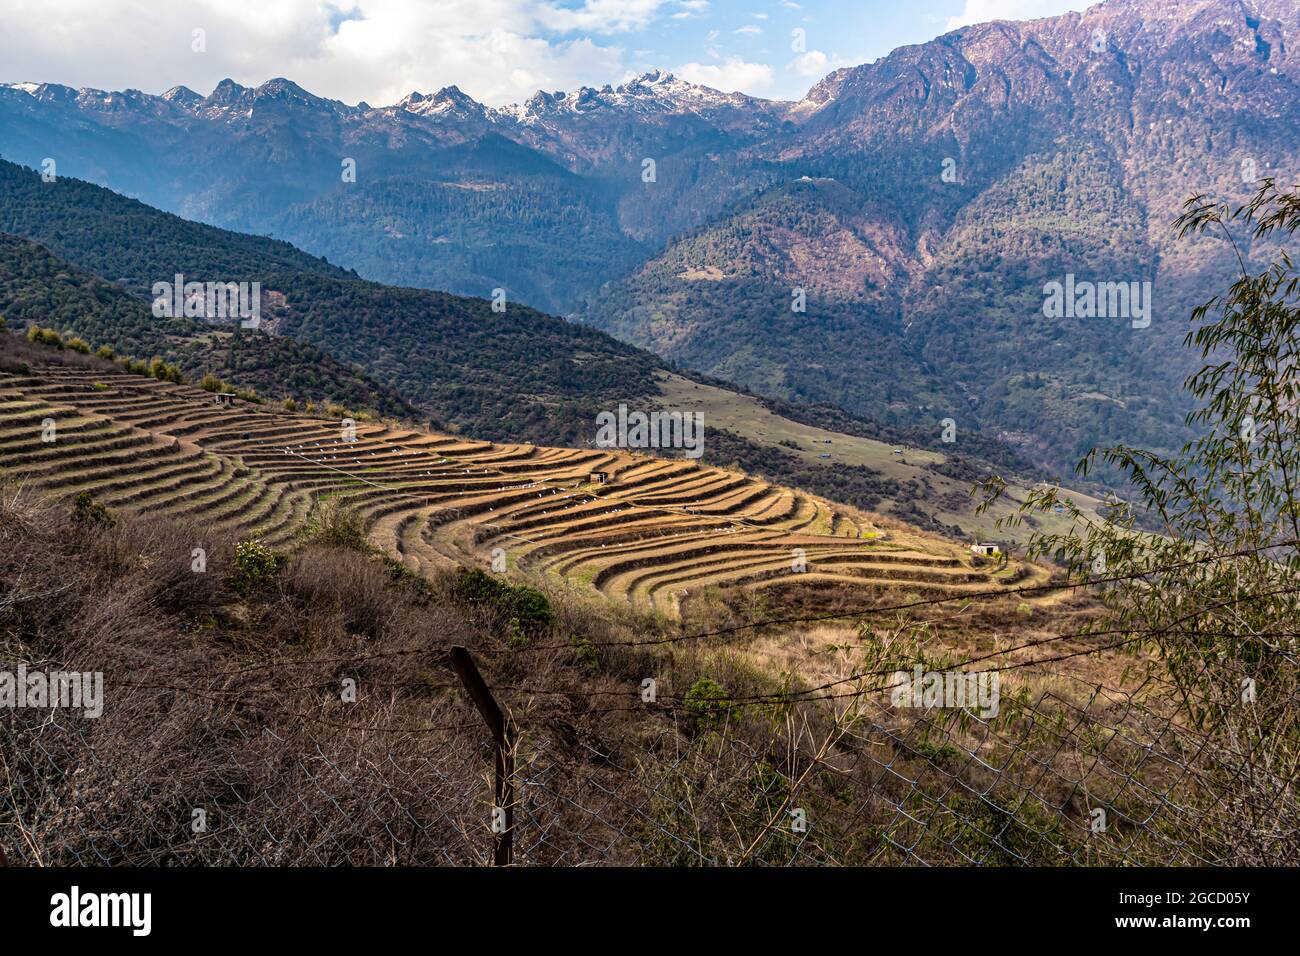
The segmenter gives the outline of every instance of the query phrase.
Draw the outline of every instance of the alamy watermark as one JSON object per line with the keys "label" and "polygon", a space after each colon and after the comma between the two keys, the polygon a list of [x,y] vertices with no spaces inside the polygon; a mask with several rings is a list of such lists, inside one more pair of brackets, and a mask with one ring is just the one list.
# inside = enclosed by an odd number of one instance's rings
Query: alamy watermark
{"label": "alamy watermark", "polygon": [[95,719],[103,714],[103,672],[51,671],[30,670],[24,665],[19,665],[15,671],[0,670],[0,708],[53,710],[57,709],[82,710],[85,717]]}
{"label": "alamy watermark", "polygon": [[1152,281],[1128,282],[1076,280],[1074,273],[1066,274],[1064,282],[1052,281],[1044,285],[1043,315],[1048,318],[1121,318],[1130,320],[1132,329],[1142,329],[1151,325],[1152,293]]}
{"label": "alamy watermark", "polygon": [[925,671],[921,665],[916,665],[911,673],[904,671],[895,672],[891,680],[891,704],[898,707],[969,709],[985,719],[997,717],[1000,707],[1000,674],[994,671]]}
{"label": "alamy watermark", "polygon": [[617,412],[603,411],[596,416],[597,433],[594,445],[601,448],[637,449],[642,448],[669,449],[682,449],[686,458],[699,459],[704,449],[704,430],[702,413],[655,410],[648,413],[640,411],[629,411],[625,404],[619,404]]}
{"label": "alamy watermark", "polygon": [[50,899],[51,910],[49,923],[54,928],[103,927],[129,928],[136,937],[149,936],[151,931],[152,894],[147,892],[124,892],[120,893],[83,891],[74,884],[67,893],[55,893]]}
{"label": "alamy watermark", "polygon": [[261,282],[186,282],[183,275],[177,274],[171,282],[157,282],[152,286],[153,304],[153,315],[158,318],[181,318],[213,319],[240,318],[241,327],[255,329],[260,326],[261,310]]}

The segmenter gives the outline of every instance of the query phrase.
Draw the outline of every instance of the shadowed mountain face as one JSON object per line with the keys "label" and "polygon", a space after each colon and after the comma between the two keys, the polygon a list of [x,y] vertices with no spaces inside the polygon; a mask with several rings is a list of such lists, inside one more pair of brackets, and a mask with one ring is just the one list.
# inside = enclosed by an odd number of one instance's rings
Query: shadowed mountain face
{"label": "shadowed mountain face", "polygon": [[[19,324],[45,324],[137,356],[168,355],[194,370],[240,371],[256,358],[259,370],[275,364],[264,357],[277,354],[298,366],[311,365],[309,355],[333,356],[323,374],[336,379],[335,364],[354,372],[357,379],[383,384],[384,408],[395,407],[394,392],[449,427],[505,440],[581,443],[600,408],[657,394],[658,359],[601,333],[507,301],[500,313],[489,301],[369,282],[277,240],[241,234],[184,220],[89,183],[63,178],[46,183],[33,171],[0,160],[0,232],[42,244],[46,265],[34,272],[22,267],[31,254],[13,250],[0,267],[0,314],[7,310]],[[156,282],[172,282],[178,273],[188,282],[259,283],[261,307],[259,334],[233,338],[241,356],[214,355],[200,322],[157,317],[150,308]],[[290,382],[260,375],[257,380],[272,395],[285,395]],[[211,329],[224,333],[233,322],[216,321]],[[65,281],[61,262],[78,268]],[[348,396],[363,390],[348,383]]]}
{"label": "shadowed mountain face", "polygon": [[[487,109],[454,87],[377,108],[322,99],[281,78],[253,89],[224,81],[207,98],[181,87],[159,96],[26,84],[0,88],[0,154],[33,167],[53,158],[59,174],[86,178],[188,217],[284,239],[372,279],[483,297],[500,287],[514,301],[573,315],[668,357],[784,399],[829,402],[909,428],[945,419],[1005,437],[1042,463],[1064,468],[1092,443],[1125,440],[1166,448],[1181,440],[1180,344],[1191,307],[1222,287],[1237,258],[1223,241],[1175,242],[1169,225],[1192,192],[1243,200],[1258,177],[1294,175],[1300,126],[1293,41],[1300,19],[1296,0],[1113,0],[1085,12],[1037,21],[975,25],[825,78],[799,103],[775,103],[709,90],[655,71],[616,88],[538,94],[517,107]],[[1127,314],[1044,316],[1044,286],[1067,278],[1150,290],[1149,326]]]}
{"label": "shadowed mountain face", "polygon": [[[660,360],[597,331],[508,302],[500,313],[485,300],[368,282],[278,240],[241,234],[181,219],[89,183],[63,178],[47,183],[31,170],[0,160],[0,316],[13,332],[37,325],[126,356],[175,362],[196,381],[207,372],[269,398],[339,403],[349,410],[439,422],[439,428],[514,442],[548,440],[583,448],[593,446],[597,413],[622,405],[696,411],[707,418],[707,462],[733,466],[856,506],[877,509],[936,530],[985,526],[969,507],[969,482],[993,470],[1027,476],[1031,468],[999,443],[968,434],[959,450],[925,430],[884,427],[826,406],[794,405],[763,399],[669,370]],[[182,319],[154,313],[156,281],[173,282],[177,272],[189,281],[259,282],[261,313],[257,329],[197,309]],[[911,465],[891,455],[892,444],[919,451]],[[836,461],[821,447],[838,442]]]}
{"label": "shadowed mountain face", "polygon": [[197,382],[205,373],[236,381],[241,388],[251,389],[263,396],[320,404],[337,403],[348,409],[413,420],[420,412],[394,390],[333,359],[326,351],[291,338],[244,331],[236,325],[219,329],[198,320],[175,319],[159,323],[146,303],[126,290],[51,254],[44,246],[0,232],[0,313],[7,329],[18,331],[35,326],[47,328],[96,346],[109,348],[119,358],[134,357],[147,363],[153,356],[176,363]]}

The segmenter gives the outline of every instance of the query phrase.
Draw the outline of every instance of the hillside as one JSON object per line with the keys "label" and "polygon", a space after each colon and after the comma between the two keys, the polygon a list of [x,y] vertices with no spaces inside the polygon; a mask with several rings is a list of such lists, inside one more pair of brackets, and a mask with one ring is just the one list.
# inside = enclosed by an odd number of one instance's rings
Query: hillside
{"label": "hillside", "polygon": [[[6,360],[0,375],[0,467],[37,487],[69,496],[85,491],[107,507],[193,520],[212,530],[256,536],[272,547],[292,547],[319,499],[328,499],[354,513],[375,545],[417,574],[457,563],[490,567],[499,561],[527,576],[564,583],[633,604],[676,613],[682,600],[713,588],[739,587],[776,596],[791,586],[833,588],[837,593],[901,584],[926,594],[981,589],[1046,577],[1030,565],[980,563],[960,546],[819,498],[695,462],[612,451],[548,448],[518,443],[503,445],[362,422],[351,433],[337,421],[303,417],[240,402],[228,408],[200,389],[126,374],[111,364],[40,362],[46,349],[23,347]],[[11,353],[18,343],[7,334],[0,341]]]}
{"label": "hillside", "polygon": [[[404,168],[367,176],[363,187],[334,189],[274,214],[274,233],[352,267],[367,277],[389,284],[442,290],[469,296],[485,297],[500,286],[512,300],[557,313],[572,300],[572,287],[595,276],[611,278],[625,273],[645,258],[643,245],[619,229],[615,191],[587,181],[547,158],[493,132],[475,142],[433,149],[421,156],[421,164],[437,171],[434,179]],[[373,159],[365,153],[358,159],[365,169],[384,169],[388,159],[377,150]],[[246,226],[259,229],[264,219]]]}
{"label": "hillside", "polygon": [[[515,865],[1056,865],[1293,862],[1294,843],[1272,832],[1262,850],[1241,837],[1256,825],[1232,810],[1243,766],[1202,757],[1217,740],[1177,718],[1178,688],[1113,642],[1092,596],[1065,591],[1037,565],[983,561],[953,544],[732,473],[619,453],[495,445],[389,426],[361,425],[350,443],[334,423],[248,405],[220,406],[204,391],[127,374],[91,357],[52,351],[0,334],[0,644],[18,659],[100,673],[109,707],[89,722],[33,707],[7,708],[0,748],[18,781],[6,797],[5,857],[22,865],[456,865],[491,859],[489,739],[450,663],[467,648],[519,733],[512,755]],[[935,707],[903,692],[906,675],[981,660],[1001,677],[961,707]],[[772,825],[796,800],[818,823],[810,832]],[[1111,827],[1093,830],[1092,803],[1115,810]],[[192,828],[196,803],[219,827]],[[609,482],[587,481],[595,467],[611,471]]]}
{"label": "hillside", "polygon": [[[699,411],[707,426],[704,461],[736,468],[859,508],[883,511],[921,527],[980,538],[995,538],[991,519],[976,516],[970,485],[994,471],[1027,475],[1027,466],[996,444],[963,441],[963,455],[942,444],[943,452],[913,453],[914,447],[936,447],[936,436],[929,432],[913,434],[856,420],[835,409],[770,403],[721,383],[707,384],[662,371],[656,373],[657,400],[663,407]],[[155,357],[177,365],[194,383],[211,374],[234,388],[251,391],[264,398],[333,407],[338,414],[366,412],[407,422],[427,418],[396,392],[341,364],[319,349],[292,339],[227,325],[218,327],[195,319],[156,319],[142,301],[56,257],[36,243],[0,235],[0,316],[18,333],[35,326],[80,339],[94,349],[107,346],[122,361],[132,356],[146,362]],[[837,444],[833,454],[794,453],[788,445],[792,437]],[[886,441],[906,445],[914,465],[899,469]],[[839,454],[848,446],[871,446],[873,453],[858,457]],[[766,426],[750,427],[759,418]]]}
{"label": "hillside", "polygon": [[742,385],[765,395],[802,403],[832,403],[891,424],[915,425],[922,404],[944,410],[936,421],[961,406],[951,400],[952,387],[933,375],[905,338],[899,291],[909,280],[907,255],[899,229],[878,225],[861,212],[864,197],[830,180],[806,179],[774,189],[730,217],[671,244],[666,251],[626,279],[606,286],[590,297],[582,313],[583,320],[678,363]]}
{"label": "hillside", "polygon": [[[959,441],[977,446],[958,455],[953,446],[936,442],[933,431],[916,434],[890,429],[862,429],[842,413],[819,419],[805,407],[775,403],[733,390],[666,374],[661,385],[667,405],[698,409],[710,425],[708,459],[715,463],[734,466],[865,510],[877,512],[953,538],[1021,543],[1035,532],[1063,532],[1069,524],[1063,517],[1030,515],[1013,527],[998,527],[998,519],[1008,516],[1024,498],[1032,479],[1024,477],[1012,482],[1008,497],[983,514],[977,509],[982,497],[975,493],[975,484],[994,474],[1027,476],[1033,473],[1006,452],[987,461],[979,457],[981,450],[972,438]],[[1069,497],[1088,519],[1096,519],[1102,501],[1070,484]]]}
{"label": "hillside", "polygon": [[[961,455],[938,442],[932,430],[910,433],[857,420],[836,409],[767,402],[722,383],[707,384],[659,370],[656,374],[657,403],[668,409],[692,409],[703,414],[707,432],[704,461],[736,468],[859,508],[882,511],[922,527],[960,536],[995,537],[991,520],[975,515],[971,484],[991,473],[1030,474],[1026,465],[995,443],[963,439]],[[142,300],[56,257],[36,243],[0,235],[0,315],[18,333],[37,325],[82,340],[94,349],[107,346],[121,360],[133,357],[145,362],[155,357],[176,365],[194,382],[213,374],[230,387],[254,392],[264,398],[333,408],[336,415],[366,413],[409,422],[429,418],[395,391],[341,364],[319,348],[285,337],[192,319],[156,319]],[[795,454],[787,444],[791,436],[816,434],[816,441],[837,442],[834,455]],[[912,456],[913,467],[898,469],[887,442],[944,451]],[[869,444],[876,452],[859,459],[838,454],[843,446]],[[749,427],[757,417],[776,425],[767,429]]]}
{"label": "hillside", "polygon": [[0,313],[10,328],[20,331],[36,326],[70,334],[95,348],[106,347],[119,357],[148,361],[155,357],[176,364],[196,381],[209,374],[269,398],[338,405],[348,409],[404,419],[417,419],[421,414],[397,392],[339,363],[319,348],[287,338],[265,335],[237,327],[215,328],[198,320],[182,318],[158,320],[144,302],[126,291],[56,257],[34,242],[0,234]]}
{"label": "hillside", "polygon": [[[1243,201],[1258,179],[1294,168],[1300,108],[1286,35],[1300,22],[1295,4],[1286,0],[1178,3],[1114,0],[1078,15],[971,26],[827,77],[788,111],[799,134],[772,145],[777,183],[672,240],[646,265],[588,297],[583,319],[634,342],[774,396],[837,403],[854,413],[901,424],[941,413],[1014,445],[1023,455],[1062,475],[1093,445],[1126,442],[1169,451],[1187,438],[1180,385],[1190,366],[1181,346],[1191,310],[1233,279],[1234,252],[1216,238],[1176,241],[1170,228],[1182,201],[1195,192]],[[1151,283],[1149,326],[1132,329],[1129,316],[1048,320],[1043,314],[1044,286],[1069,275],[1095,282]],[[788,312],[792,287],[807,289],[807,315]],[[1245,255],[1258,261],[1268,251],[1246,243]]]}
{"label": "hillside", "polygon": [[[867,510],[882,507],[914,524],[948,533],[987,535],[987,522],[977,519],[968,486],[994,471],[1031,480],[1033,469],[1004,445],[963,430],[958,444],[942,444],[938,418],[890,426],[847,414],[836,408],[760,399],[721,380],[674,372],[649,353],[635,351],[594,330],[508,304],[504,316],[482,301],[353,280],[289,246],[181,220],[93,185],[65,180],[49,185],[14,164],[0,163],[0,223],[24,228],[65,257],[94,264],[98,279],[37,246],[26,256],[16,246],[3,263],[10,287],[27,305],[7,308],[14,327],[35,324],[75,333],[93,345],[148,359],[155,354],[180,365],[196,380],[206,371],[272,398],[325,399],[356,411],[369,409],[390,417],[435,421],[477,439],[538,441],[582,447],[591,441],[596,413],[628,401],[680,411],[693,409],[692,393],[666,394],[661,383],[672,373],[727,392],[740,407],[767,405],[779,416],[844,434],[938,450],[933,478],[945,490],[959,478],[963,493],[929,501],[924,481],[895,486],[888,470],[831,459],[803,460],[758,433],[744,434],[708,419],[705,461],[741,469]],[[264,303],[262,328],[255,332],[193,319],[156,319],[147,308],[147,294],[159,276],[169,281],[177,270],[186,276],[262,282]],[[891,388],[887,362],[879,361],[882,388]]]}
{"label": "hillside", "polygon": [[486,438],[573,443],[584,439],[598,409],[655,394],[652,372],[662,363],[595,330],[575,325],[506,300],[506,313],[495,313],[490,302],[416,289],[391,287],[356,279],[285,244],[190,222],[92,185],[65,178],[47,185],[34,172],[0,161],[0,229],[40,243],[59,256],[146,298],[155,283],[182,274],[189,281],[260,282],[263,300],[263,325],[268,331],[314,346],[386,383],[437,420]]}
{"label": "hillside", "polygon": [[[744,627],[765,609],[759,601],[730,610],[708,603],[682,621],[605,602],[596,607],[568,588],[536,590],[461,570],[415,577],[329,524],[318,525],[291,554],[253,565],[235,538],[184,516],[119,508],[103,516],[17,482],[0,481],[0,643],[20,659],[102,672],[105,709],[89,722],[20,707],[0,720],[0,750],[18,785],[7,792],[3,838],[8,866],[155,866],[173,883],[180,868],[273,866],[360,867],[487,865],[493,853],[490,737],[447,659],[451,646],[466,648],[517,727],[513,863],[518,866],[790,866],[1195,864],[1239,859],[1245,842],[1221,827],[1223,790],[1208,773],[1168,773],[1205,741],[1159,715],[1159,692],[1131,674],[1132,660],[1086,637],[1063,640],[1059,629],[1084,618],[1089,608],[1003,595],[926,625],[925,656],[904,647],[880,657],[875,629],[845,625]],[[844,684],[845,672],[926,664],[938,655],[985,656],[992,645],[1010,665],[1001,684],[1001,723],[955,718],[894,702],[873,677]],[[1111,833],[1090,833],[1088,806],[1071,798],[1085,787],[1092,801],[1123,808]],[[797,787],[797,801],[818,824],[804,833],[771,825]],[[818,744],[828,735],[851,760],[829,761]],[[1295,847],[1282,839],[1267,861],[1290,865]],[[198,833],[191,823],[196,805],[218,824]],[[1052,654],[1016,649],[1050,633]],[[906,596],[916,586],[901,574],[889,587]],[[802,779],[798,767],[826,765]]]}

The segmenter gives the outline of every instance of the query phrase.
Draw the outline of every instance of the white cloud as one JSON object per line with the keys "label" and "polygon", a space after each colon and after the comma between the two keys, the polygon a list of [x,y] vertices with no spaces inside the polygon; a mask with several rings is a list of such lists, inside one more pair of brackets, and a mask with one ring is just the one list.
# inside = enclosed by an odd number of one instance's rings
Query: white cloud
{"label": "white cloud", "polygon": [[[131,0],[3,0],[4,29],[0,35],[0,83],[28,80],[113,89],[136,88],[155,93],[183,83],[204,94],[227,75],[248,86],[278,75],[288,76],[312,92],[353,102],[363,99],[376,106],[395,102],[412,90],[431,91],[453,83],[484,102],[498,104],[525,99],[538,89],[572,89],[585,83],[598,84],[624,72],[623,51],[617,44],[568,33],[579,30],[600,38],[648,23],[668,0],[588,0],[579,7],[563,10],[548,0],[337,0],[333,6],[319,0],[181,0],[147,4]],[[192,32],[206,30],[206,53],[191,52]]]}
{"label": "white cloud", "polygon": [[836,55],[828,55],[822,51],[814,49],[808,51],[789,63],[786,68],[804,77],[819,79],[834,69],[851,64],[845,60]]}
{"label": "white cloud", "polygon": [[966,0],[963,12],[949,20],[947,28],[951,30],[964,26],[996,20],[1025,20],[1057,15],[1072,10],[1082,10],[1094,4],[1098,0]]}
{"label": "white cloud", "polygon": [[762,30],[761,28],[755,25],[750,24],[741,27],[732,32],[736,34],[750,36],[761,34]]}
{"label": "white cloud", "polygon": [[585,0],[584,4],[576,9],[558,6],[552,3],[543,3],[539,5],[537,13],[539,21],[548,28],[559,31],[587,31],[605,34],[645,28],[666,0]]}
{"label": "white cloud", "polygon": [[748,62],[739,57],[731,57],[719,64],[686,63],[675,68],[673,72],[689,82],[704,85],[727,92],[739,91],[751,94],[758,94],[770,88],[774,80],[774,71],[766,64]]}

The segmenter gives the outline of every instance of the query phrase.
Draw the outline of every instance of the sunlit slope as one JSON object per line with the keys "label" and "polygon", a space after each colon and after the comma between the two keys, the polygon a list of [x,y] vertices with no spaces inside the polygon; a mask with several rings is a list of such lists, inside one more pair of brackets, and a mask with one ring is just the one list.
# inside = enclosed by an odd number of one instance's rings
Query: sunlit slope
{"label": "sunlit slope", "polygon": [[297,416],[242,402],[226,407],[201,389],[106,371],[49,364],[22,374],[0,374],[0,469],[44,489],[68,496],[85,490],[110,508],[189,517],[205,527],[230,530],[280,548],[293,546],[316,500],[334,496],[363,518],[373,544],[417,573],[445,563],[506,567],[509,573],[560,580],[616,600],[671,612],[692,589],[736,587],[763,589],[796,581],[848,588],[903,586],[920,593],[978,590],[1042,575],[1037,569],[977,563],[962,545],[877,522],[859,511],[723,469],[626,452],[489,443],[372,423],[357,423],[354,439],[339,421]]}
{"label": "sunlit slope", "polygon": [[[880,510],[905,502],[901,495],[903,488],[925,487],[924,497],[909,499],[938,522],[960,528],[973,539],[1023,543],[1034,530],[1063,531],[1069,525],[1065,517],[1036,514],[1032,522],[1015,527],[999,527],[996,520],[1009,515],[1024,498],[1027,488],[1012,484],[1005,498],[986,513],[977,513],[980,497],[972,493],[974,482],[950,476],[938,468],[947,460],[942,452],[905,445],[896,445],[798,422],[774,412],[754,396],[690,380],[670,373],[658,375],[666,407],[689,408],[700,413],[708,427],[725,429],[758,444],[772,446],[816,466],[831,468],[845,466],[866,468],[886,478],[897,492],[881,501]],[[1066,494],[1087,518],[1096,518],[1101,502],[1092,496],[1071,489]],[[953,447],[962,448],[960,432]]]}

